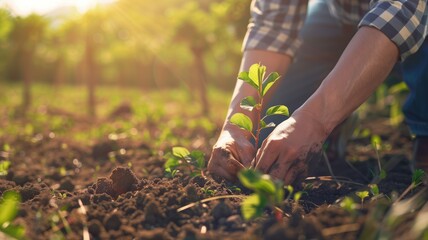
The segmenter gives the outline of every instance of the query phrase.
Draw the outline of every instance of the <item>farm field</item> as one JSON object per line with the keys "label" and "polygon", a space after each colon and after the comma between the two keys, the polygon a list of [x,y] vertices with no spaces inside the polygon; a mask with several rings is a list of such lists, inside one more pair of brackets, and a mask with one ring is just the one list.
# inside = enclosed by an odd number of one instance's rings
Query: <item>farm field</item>
{"label": "farm field", "polygon": [[[428,239],[428,225],[426,221],[428,192],[425,182],[409,190],[413,181],[410,163],[412,149],[411,138],[405,124],[391,125],[389,115],[381,111],[371,111],[367,109],[347,148],[347,160],[353,167],[338,159],[330,159],[333,171],[329,171],[324,160],[315,166],[313,174],[292,190],[285,188],[285,195],[278,207],[281,213],[280,219],[270,208],[263,209],[262,216],[251,220],[244,219],[240,203],[252,192],[239,182],[228,182],[206,174],[193,176],[192,169],[181,168],[173,175],[165,171],[164,166],[174,147],[179,146],[203,152],[206,163],[221,127],[231,93],[214,88],[209,88],[210,116],[201,115],[200,105],[185,88],[144,91],[139,89],[102,86],[97,90],[97,119],[87,117],[85,88],[73,86],[63,86],[57,89],[41,84],[33,86],[33,106],[25,115],[19,108],[21,97],[20,85],[3,85],[0,100],[0,195],[4,196],[0,204],[0,211],[7,212],[1,207],[16,208],[16,216],[12,212],[9,219],[1,218],[0,239],[14,236],[19,239]],[[19,201],[4,198],[12,192],[19,195]]]}

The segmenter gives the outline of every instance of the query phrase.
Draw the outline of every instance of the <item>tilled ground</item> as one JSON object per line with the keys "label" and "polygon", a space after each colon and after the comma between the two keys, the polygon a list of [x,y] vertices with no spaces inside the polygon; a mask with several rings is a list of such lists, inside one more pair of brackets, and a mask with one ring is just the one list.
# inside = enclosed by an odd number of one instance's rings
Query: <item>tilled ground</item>
{"label": "tilled ground", "polygon": [[[25,226],[27,239],[50,239],[54,238],[81,239],[88,231],[92,239],[355,239],[359,237],[370,212],[375,211],[375,203],[366,202],[363,207],[353,213],[345,210],[339,206],[338,200],[347,195],[352,196],[358,201],[353,192],[368,184],[367,180],[372,178],[371,174],[376,168],[376,152],[368,147],[371,141],[367,138],[361,138],[354,141],[348,149],[348,156],[356,160],[356,170],[343,167],[336,168],[335,172],[338,176],[339,184],[330,178],[314,178],[305,180],[303,184],[305,193],[298,203],[288,198],[284,200],[282,208],[285,214],[282,222],[277,222],[268,209],[262,218],[251,221],[244,221],[240,213],[241,198],[230,198],[199,203],[185,211],[177,212],[178,208],[210,197],[237,194],[248,194],[247,190],[229,183],[201,177],[192,178],[179,172],[173,179],[164,177],[163,169],[164,159],[148,145],[125,139],[100,141],[93,146],[84,146],[48,135],[39,134],[29,138],[0,138],[0,146],[6,143],[11,146],[10,152],[2,152],[1,158],[10,159],[13,163],[6,176],[0,177],[0,195],[7,191],[13,190],[21,194],[22,201],[18,215],[14,223]],[[391,149],[382,153],[382,160],[386,162],[398,162],[389,169],[387,177],[379,183],[380,192],[385,194],[400,193],[410,184],[411,180],[408,157],[411,145],[409,136],[404,131],[378,130],[385,144],[389,144]],[[341,162],[333,161],[333,165],[341,165]]]}

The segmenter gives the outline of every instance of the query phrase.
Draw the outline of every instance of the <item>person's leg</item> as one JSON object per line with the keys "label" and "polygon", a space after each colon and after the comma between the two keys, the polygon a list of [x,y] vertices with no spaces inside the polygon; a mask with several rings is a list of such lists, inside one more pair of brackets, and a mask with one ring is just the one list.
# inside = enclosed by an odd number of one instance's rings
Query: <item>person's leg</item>
{"label": "person's leg", "polygon": [[[301,31],[301,36],[303,40],[303,44],[299,50],[295,59],[288,72],[277,86],[276,91],[270,100],[266,107],[283,104],[287,106],[291,113],[303,104],[313,93],[318,88],[322,81],[333,68],[348,43],[356,31],[356,27],[342,25],[339,20],[330,15],[326,1],[322,0],[312,1],[308,10],[308,14],[304,25]],[[267,118],[267,122],[272,122],[278,124],[287,118],[283,116],[272,116]],[[261,140],[265,139],[273,129],[269,129],[264,129],[261,134]]]}
{"label": "person's leg", "polygon": [[406,59],[402,64],[403,79],[409,87],[410,91],[410,94],[403,107],[403,111],[405,115],[406,121],[412,133],[416,136],[414,148],[414,152],[415,168],[421,168],[428,172],[428,39],[426,39],[418,52]]}

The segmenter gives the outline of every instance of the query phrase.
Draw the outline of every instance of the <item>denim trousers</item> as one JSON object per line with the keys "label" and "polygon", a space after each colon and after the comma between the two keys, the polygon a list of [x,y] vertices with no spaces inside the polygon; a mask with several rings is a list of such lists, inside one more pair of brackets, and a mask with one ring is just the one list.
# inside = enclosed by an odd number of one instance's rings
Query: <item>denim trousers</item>
{"label": "denim trousers", "polygon": [[[323,80],[334,67],[347,45],[350,41],[357,30],[357,25],[347,25],[343,24],[335,17],[330,12],[328,4],[325,0],[317,0],[310,3],[306,19],[300,33],[303,43],[288,71],[284,78],[278,83],[279,85],[266,107],[282,104],[287,106],[291,113],[302,105],[315,91],[320,85]],[[428,42],[426,40],[418,52],[410,56],[403,63],[399,63],[393,70],[402,75],[402,78],[409,87],[410,91],[408,98],[403,108],[406,122],[414,135],[421,136],[428,136]],[[283,116],[270,116],[266,121],[278,124],[287,118]],[[272,130],[263,130],[261,134],[261,139],[265,139]]]}

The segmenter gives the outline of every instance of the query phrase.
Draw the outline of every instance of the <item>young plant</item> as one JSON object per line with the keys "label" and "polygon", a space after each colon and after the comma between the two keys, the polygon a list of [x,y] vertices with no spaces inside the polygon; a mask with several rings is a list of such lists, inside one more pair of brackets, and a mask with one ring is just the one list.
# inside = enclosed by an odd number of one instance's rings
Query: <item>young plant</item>
{"label": "young plant", "polygon": [[364,200],[365,198],[369,197],[369,192],[367,191],[358,191],[360,192],[356,192],[356,194],[361,200],[361,206],[363,206]]}
{"label": "young plant", "polygon": [[12,191],[8,191],[3,194],[2,200],[0,203],[0,232],[4,232],[3,233],[14,238],[21,239],[25,232],[25,228],[19,225],[14,225],[11,223],[15,218],[18,212],[19,205],[21,197],[18,193]]}
{"label": "young plant", "polygon": [[[265,78],[266,72],[266,66],[258,64],[254,64],[250,67],[248,72],[242,72],[238,74],[238,79],[242,80],[257,90],[257,97],[247,96],[241,100],[240,107],[251,112],[256,110],[256,118],[253,123],[250,117],[243,113],[235,113],[230,119],[230,123],[231,123],[250,133],[254,140],[256,148],[258,146],[260,131],[265,128],[271,127],[275,127],[275,123],[266,123],[265,119],[267,116],[276,115],[283,115],[288,116],[289,112],[287,107],[283,105],[272,106],[266,110],[265,116],[262,116],[262,110],[264,106],[264,97],[273,85],[280,77],[277,72],[273,72]],[[256,126],[254,129],[254,123]]]}
{"label": "young plant", "polygon": [[371,144],[373,148],[374,148],[376,152],[377,160],[379,171],[377,178],[376,176],[377,180],[375,181],[379,181],[385,179],[387,175],[386,171],[383,169],[382,168],[380,159],[379,152],[382,148],[382,141],[379,135],[372,135],[371,140]]}
{"label": "young plant", "polygon": [[370,191],[372,194],[372,195],[376,197],[377,196],[380,194],[379,188],[377,184],[369,184]]}
{"label": "young plant", "polygon": [[254,191],[254,193],[244,199],[241,205],[241,210],[243,217],[247,220],[255,218],[261,216],[266,207],[270,208],[274,211],[277,221],[282,221],[283,212],[276,206],[279,206],[284,198],[284,194],[283,185],[281,182],[273,181],[268,174],[262,174],[252,169],[244,169],[238,173],[238,177],[242,184],[246,187]]}
{"label": "young plant", "polygon": [[11,162],[7,160],[3,160],[5,161],[0,161],[0,176],[6,176],[8,173],[9,168],[11,164]]}
{"label": "young plant", "polygon": [[171,153],[166,154],[167,161],[164,166],[166,175],[170,177],[174,177],[179,171],[180,166],[188,169],[191,177],[201,175],[199,176],[204,176],[203,171],[205,167],[205,162],[204,153],[200,151],[196,150],[190,152],[190,151],[183,147],[173,147]]}
{"label": "young plant", "polygon": [[341,207],[352,215],[355,215],[356,213],[356,205],[354,201],[351,197],[345,197],[340,203],[340,207]]}
{"label": "young plant", "polygon": [[418,170],[415,170],[412,176],[412,181],[411,183],[406,189],[395,202],[396,203],[398,202],[406,195],[412,190],[421,184],[422,184],[425,174],[424,170],[420,169],[416,169]]}

